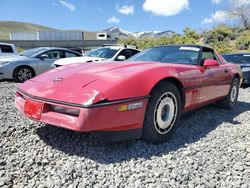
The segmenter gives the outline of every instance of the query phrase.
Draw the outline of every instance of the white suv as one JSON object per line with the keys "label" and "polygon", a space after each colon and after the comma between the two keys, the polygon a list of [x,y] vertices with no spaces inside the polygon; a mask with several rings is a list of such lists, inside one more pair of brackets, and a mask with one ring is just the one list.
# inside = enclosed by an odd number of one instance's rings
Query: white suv
{"label": "white suv", "polygon": [[0,56],[13,55],[17,54],[17,52],[16,48],[14,44],[2,43],[0,41]]}
{"label": "white suv", "polygon": [[95,62],[102,62],[119,61],[123,61],[140,52],[139,50],[132,46],[125,46],[127,45],[120,46],[122,45],[117,46],[111,45],[113,46],[108,45],[104,45],[103,47],[92,50],[88,52],[83,56],[82,57],[78,57],[66,58],[55,61],[52,65],[52,67],[58,67],[64,65],[76,63]]}

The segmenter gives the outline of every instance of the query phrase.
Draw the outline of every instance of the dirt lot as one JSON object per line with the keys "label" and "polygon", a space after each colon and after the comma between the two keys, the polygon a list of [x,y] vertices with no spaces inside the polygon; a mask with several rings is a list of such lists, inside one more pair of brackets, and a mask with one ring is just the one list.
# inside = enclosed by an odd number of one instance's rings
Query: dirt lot
{"label": "dirt lot", "polygon": [[246,188],[250,186],[250,89],[241,89],[238,103],[234,110],[228,111],[220,109],[215,106],[211,106],[186,114],[182,117],[177,130],[172,139],[165,143],[154,145],[140,140],[111,144],[105,144],[90,135],[70,131],[38,123],[21,116],[14,106],[14,92],[16,84],[8,82],[0,82],[0,187],[98,187],[203,187],[239,187]]}

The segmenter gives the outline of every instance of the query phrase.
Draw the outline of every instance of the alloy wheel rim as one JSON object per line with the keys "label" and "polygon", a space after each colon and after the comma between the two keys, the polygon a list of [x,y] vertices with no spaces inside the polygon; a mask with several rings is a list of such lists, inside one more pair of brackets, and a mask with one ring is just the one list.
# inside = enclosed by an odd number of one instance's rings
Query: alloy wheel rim
{"label": "alloy wheel rim", "polygon": [[29,80],[31,77],[32,79],[32,73],[29,69],[25,68],[24,69],[20,69],[18,72],[18,79],[23,82]]}
{"label": "alloy wheel rim", "polygon": [[155,108],[154,115],[154,124],[156,129],[158,133],[163,134],[165,134],[169,132],[173,126],[175,122],[177,115],[177,110],[178,110],[176,97],[175,97],[173,93],[169,92],[165,93],[159,98],[159,99]]}

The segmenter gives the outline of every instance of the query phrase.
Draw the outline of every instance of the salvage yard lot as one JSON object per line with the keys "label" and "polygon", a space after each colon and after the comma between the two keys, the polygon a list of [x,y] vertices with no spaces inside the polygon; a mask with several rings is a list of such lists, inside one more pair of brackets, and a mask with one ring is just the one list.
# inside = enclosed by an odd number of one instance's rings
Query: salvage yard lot
{"label": "salvage yard lot", "polygon": [[14,100],[16,83],[6,82],[0,82],[0,186],[31,187],[70,187],[105,187],[109,186],[132,187],[206,187],[248,187],[250,182],[250,88],[240,90],[239,101],[234,110],[230,111],[220,109],[213,105],[185,114],[180,121],[176,132],[169,141],[161,144],[150,144],[141,140],[109,144],[105,144],[88,134],[74,132],[34,122],[22,116],[14,107]]}

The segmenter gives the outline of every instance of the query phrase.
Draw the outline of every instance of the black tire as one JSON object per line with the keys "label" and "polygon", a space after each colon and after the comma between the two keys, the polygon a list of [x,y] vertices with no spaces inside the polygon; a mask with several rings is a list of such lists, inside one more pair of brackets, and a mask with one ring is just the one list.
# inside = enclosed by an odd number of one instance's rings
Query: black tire
{"label": "black tire", "polygon": [[170,82],[166,81],[159,84],[154,88],[152,92],[148,103],[144,120],[144,125],[142,138],[147,141],[154,143],[162,142],[168,139],[174,130],[175,125],[178,121],[180,117],[181,111],[181,97],[180,92],[176,85]]}
{"label": "black tire", "polygon": [[228,95],[221,100],[217,102],[218,106],[225,109],[231,110],[237,102],[238,98],[239,90],[240,86],[240,82],[238,78],[234,78],[231,84],[231,85]]}
{"label": "black tire", "polygon": [[18,67],[14,72],[13,76],[16,82],[20,82],[22,83],[30,79],[35,76],[34,72],[30,67],[22,66],[23,67]]}

